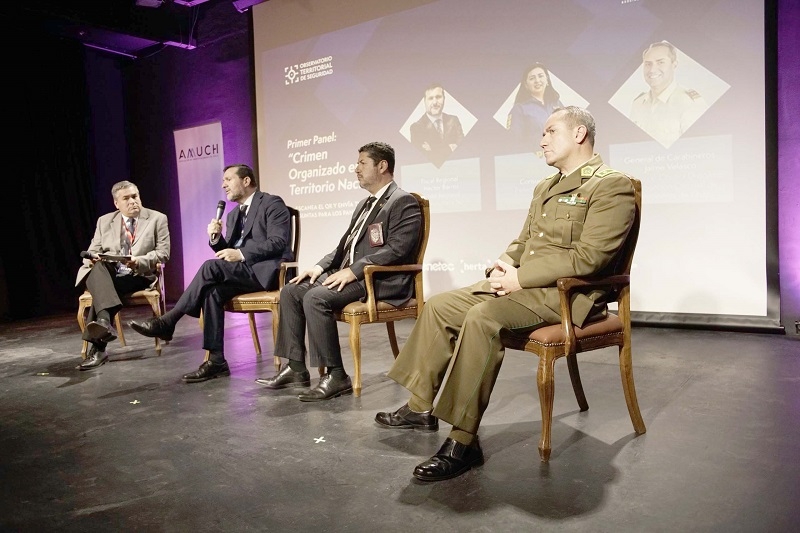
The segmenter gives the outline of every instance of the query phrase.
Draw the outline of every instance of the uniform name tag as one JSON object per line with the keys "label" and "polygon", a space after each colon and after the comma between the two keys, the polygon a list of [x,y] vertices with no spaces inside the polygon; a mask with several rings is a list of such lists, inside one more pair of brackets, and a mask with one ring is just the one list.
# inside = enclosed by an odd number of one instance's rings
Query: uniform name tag
{"label": "uniform name tag", "polygon": [[384,241],[382,227],[382,223],[373,223],[368,226],[368,235],[370,246],[373,247],[384,246]]}

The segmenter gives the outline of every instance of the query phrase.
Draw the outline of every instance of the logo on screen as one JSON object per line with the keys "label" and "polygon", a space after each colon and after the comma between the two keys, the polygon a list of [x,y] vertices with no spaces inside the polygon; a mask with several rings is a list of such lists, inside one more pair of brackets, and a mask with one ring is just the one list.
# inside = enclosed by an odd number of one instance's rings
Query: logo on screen
{"label": "logo on screen", "polygon": [[296,64],[294,65],[288,66],[284,68],[285,76],[285,85],[293,84],[299,81],[299,74],[298,65]]}

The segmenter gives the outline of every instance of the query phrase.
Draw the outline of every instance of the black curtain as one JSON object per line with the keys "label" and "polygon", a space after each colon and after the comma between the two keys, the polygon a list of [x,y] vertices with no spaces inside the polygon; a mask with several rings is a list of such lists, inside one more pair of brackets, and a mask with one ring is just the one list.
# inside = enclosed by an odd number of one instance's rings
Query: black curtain
{"label": "black curtain", "polygon": [[6,116],[10,119],[6,164],[7,174],[2,191],[2,229],[5,245],[0,247],[2,286],[0,290],[0,316],[5,319],[20,319],[76,310],[78,292],[73,283],[80,262],[79,252],[89,244],[97,216],[94,199],[94,179],[90,171],[88,139],[90,120],[83,46],[78,42],[46,37],[36,32],[35,40],[21,28],[8,28],[3,37],[5,48],[10,56],[5,84],[7,108]]}

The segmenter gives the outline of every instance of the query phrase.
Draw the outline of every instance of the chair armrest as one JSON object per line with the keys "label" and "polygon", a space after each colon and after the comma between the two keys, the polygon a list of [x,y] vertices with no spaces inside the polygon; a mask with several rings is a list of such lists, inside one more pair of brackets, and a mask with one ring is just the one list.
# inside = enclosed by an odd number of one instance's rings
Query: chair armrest
{"label": "chair armrest", "polygon": [[627,298],[630,281],[630,275],[614,275],[600,278],[579,278],[571,277],[559,278],[556,283],[559,293],[562,329],[565,337],[565,350],[567,357],[576,354],[576,340],[570,305],[572,292],[576,289],[583,288],[589,288],[612,287],[615,291],[619,291],[618,301],[622,312],[628,313],[627,307],[628,303]]}
{"label": "chair armrest", "polygon": [[393,265],[389,266],[377,265],[367,265],[364,269],[364,278],[367,295],[366,303],[368,312],[369,320],[373,321],[377,320],[378,315],[377,308],[377,301],[375,297],[373,276],[377,273],[398,273],[407,272],[416,274],[421,273],[423,268],[421,264],[407,264],[405,265]]}
{"label": "chair armrest", "polygon": [[285,284],[286,280],[287,273],[289,268],[298,268],[298,262],[283,262],[280,266],[278,277],[279,285],[279,290],[283,288]]}
{"label": "chair armrest", "polygon": [[620,288],[630,284],[630,275],[613,275],[600,278],[581,278],[567,277],[557,279],[557,286],[560,291],[565,291],[569,292],[576,288],[586,288],[606,286],[613,286],[616,288]]}

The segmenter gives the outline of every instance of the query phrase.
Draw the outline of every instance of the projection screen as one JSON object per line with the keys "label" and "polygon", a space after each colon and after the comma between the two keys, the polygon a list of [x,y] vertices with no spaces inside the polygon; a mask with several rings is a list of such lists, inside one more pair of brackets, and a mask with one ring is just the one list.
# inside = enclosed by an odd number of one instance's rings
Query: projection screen
{"label": "projection screen", "polygon": [[[541,157],[538,144],[541,130],[525,132],[516,96],[528,89],[531,66],[547,72],[560,104],[587,107],[597,120],[596,150],[611,167],[641,179],[643,186],[642,227],[632,273],[633,318],[646,323],[770,329],[779,326],[767,259],[777,241],[768,235],[770,177],[767,173],[765,90],[765,4],[759,0],[565,0],[558,2],[527,0],[383,0],[273,0],[253,7],[259,170],[262,186],[302,212],[301,268],[310,268],[339,242],[357,202],[364,197],[353,172],[359,146],[378,139],[394,146],[397,159],[395,179],[403,189],[427,196],[432,207],[431,232],[425,260],[426,296],[473,283],[519,233],[536,183],[554,172]],[[424,91],[435,84],[443,88],[445,113],[456,117],[464,133],[445,154],[434,153],[412,137],[412,124],[425,117]]]}

